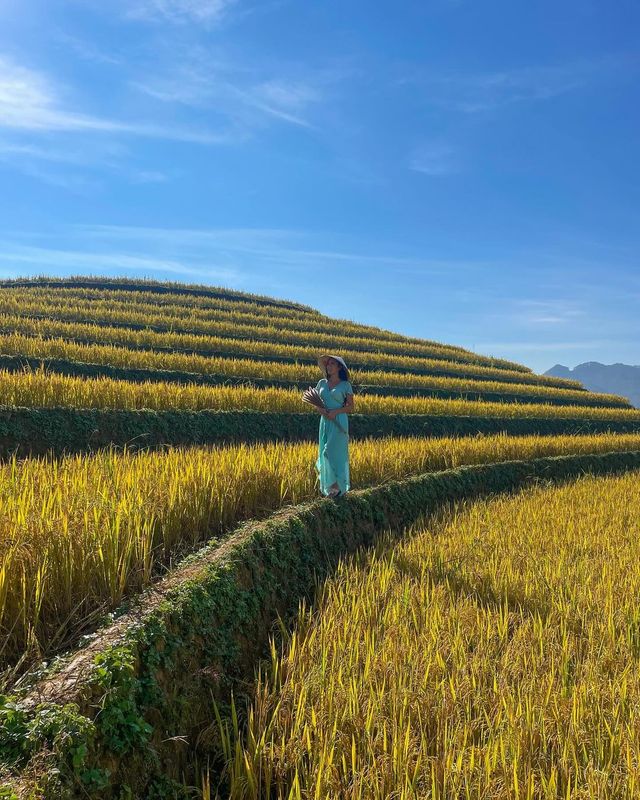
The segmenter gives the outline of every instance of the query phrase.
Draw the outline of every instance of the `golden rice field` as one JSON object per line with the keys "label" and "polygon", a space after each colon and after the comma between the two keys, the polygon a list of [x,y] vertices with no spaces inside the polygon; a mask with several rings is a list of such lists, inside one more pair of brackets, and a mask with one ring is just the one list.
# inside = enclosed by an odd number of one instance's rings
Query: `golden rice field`
{"label": "golden rice field", "polygon": [[[246,359],[204,356],[143,350],[132,350],[112,345],[84,344],[60,338],[46,338],[11,333],[0,335],[0,354],[62,359],[80,362],[115,366],[130,369],[170,370],[196,374],[219,375],[237,378],[318,382],[318,369],[315,365]],[[484,392],[535,395],[542,401],[574,400],[577,405],[588,403],[592,405],[628,404],[627,400],[614,395],[591,392],[581,389],[564,388],[532,383],[527,384],[393,372],[354,369],[351,373],[353,385],[367,385],[412,388],[417,392],[438,389],[463,392]]]}
{"label": "golden rice field", "polygon": [[[8,313],[21,313],[23,302],[43,313],[51,309],[68,306],[85,310],[89,308],[129,310],[137,314],[157,314],[162,307],[164,320],[175,319],[182,325],[190,326],[212,321],[254,325],[257,321],[261,326],[270,321],[285,329],[335,333],[337,324],[344,338],[365,337],[369,341],[379,341],[382,345],[395,342],[429,345],[463,356],[474,356],[470,352],[458,347],[405,336],[371,326],[330,318],[320,314],[239,302],[221,299],[210,299],[207,305],[190,302],[201,298],[182,298],[178,295],[159,296],[151,292],[145,293],[127,291],[59,289],[55,290],[55,306],[52,306],[52,293],[50,289],[40,288],[4,290],[2,295],[7,303]],[[529,370],[513,363],[512,367]]]}
{"label": "golden rice field", "polygon": [[[181,449],[139,453],[107,451],[59,459],[14,459],[0,465],[0,662],[5,666],[26,665],[69,644],[94,625],[99,615],[119,604],[123,597],[144,587],[155,573],[173,562],[178,555],[227,530],[242,519],[261,516],[282,505],[298,503],[314,496],[317,491],[313,465],[317,451],[316,443],[275,444]],[[640,450],[640,434],[566,437],[514,437],[498,436],[452,439],[398,438],[353,442],[350,449],[352,484],[360,488],[421,473],[469,464],[567,454]]]}
{"label": "golden rice field", "polygon": [[[8,297],[50,298],[53,292],[56,297],[82,301],[107,299],[112,298],[118,302],[137,304],[153,304],[156,308],[161,307],[181,311],[215,315],[217,311],[255,314],[260,316],[302,320],[311,319],[323,320],[327,318],[319,312],[309,308],[259,304],[248,296],[243,298],[188,295],[168,291],[161,294],[149,289],[123,289],[118,282],[110,288],[72,287],[62,283],[53,289],[34,283],[26,286],[3,287],[2,294]],[[350,322],[365,331],[369,326]]]}
{"label": "golden rice field", "polygon": [[278,320],[266,319],[258,314],[242,319],[237,316],[228,319],[223,312],[212,319],[205,319],[193,313],[187,322],[180,314],[171,314],[150,304],[137,307],[129,302],[119,302],[112,299],[71,302],[54,294],[32,300],[28,297],[14,297],[2,293],[0,297],[0,314],[27,316],[43,316],[76,322],[97,322],[104,325],[139,326],[216,337],[230,337],[236,339],[255,339],[333,349],[346,347],[351,350],[373,351],[382,350],[387,353],[470,363],[527,372],[519,364],[467,352],[442,344],[373,338],[368,332],[364,335],[351,329],[335,331],[339,326],[337,320],[318,328],[310,323],[298,322],[288,325],[286,319]]}
{"label": "golden rice field", "polygon": [[[262,673],[233,730],[213,710],[211,732],[221,740],[230,800],[409,800],[633,800],[640,797],[640,494],[637,473],[620,478],[587,478],[555,488],[543,487],[449,509],[411,529],[402,540],[388,536],[373,552],[349,561],[324,585],[312,610],[302,610],[282,649],[273,644],[270,670]],[[391,438],[350,442],[351,485],[354,490],[457,466],[562,455],[640,450],[640,414],[624,398],[588,392],[578,382],[533,374],[526,366],[445,344],[329,317],[307,306],[213,287],[80,277],[69,280],[0,281],[0,355],[61,360],[131,369],[169,370],[247,381],[244,386],[68,377],[46,369],[0,370],[1,420],[11,435],[22,435],[15,407],[246,411],[314,414],[297,388],[257,388],[251,380],[317,383],[319,353],[336,350],[351,365],[357,413],[626,421],[637,424],[639,433],[552,437]],[[21,677],[38,663],[81,643],[83,634],[95,632],[114,610],[207,541],[214,544],[241,523],[318,497],[317,441],[158,449],[149,452],[107,449],[82,455],[0,460],[0,689],[19,689]],[[410,389],[414,396],[373,395],[358,391],[362,385]],[[215,798],[217,782],[204,771],[203,800]],[[465,393],[503,395],[503,402],[465,399]],[[458,393],[459,399],[424,397],[431,389]]]}
{"label": "golden rice field", "polygon": [[315,309],[300,303],[218,286],[146,279],[119,277],[76,275],[61,277],[42,275],[34,277],[6,278],[0,280],[0,290],[11,292],[26,290],[42,290],[56,293],[68,290],[104,291],[108,292],[120,291],[132,294],[143,292],[160,299],[171,296],[189,303],[193,301],[206,303],[223,299],[228,302],[248,303],[259,308],[301,312],[313,315],[318,313]]}
{"label": "golden rice field", "polygon": [[[265,412],[317,413],[314,408],[302,403],[300,390],[271,387],[235,386],[230,385],[210,386],[149,381],[140,383],[103,377],[91,378],[72,377],[39,369],[20,372],[0,371],[0,386],[3,405],[27,407],[72,407],[77,408],[213,410],[217,411],[246,410]],[[490,416],[516,418],[564,418],[594,420],[613,420],[640,421],[640,409],[574,405],[492,402],[426,397],[383,396],[362,394],[356,399],[356,412],[364,414],[383,414],[457,416]]]}
{"label": "golden rice field", "polygon": [[215,302],[222,299],[226,302],[245,303],[263,309],[317,315],[317,310],[301,303],[218,286],[203,284],[186,284],[182,282],[160,281],[145,278],[133,279],[122,277],[76,275],[60,277],[43,275],[34,277],[5,278],[0,280],[0,290],[8,294],[21,291],[41,291],[58,293],[68,291],[108,292],[119,291],[131,295],[138,293],[145,293],[154,298],[172,297],[190,304],[194,302]]}
{"label": "golden rice field", "polygon": [[[281,655],[273,647],[270,673],[259,680],[243,735],[222,725],[232,800],[263,798],[274,800],[373,800],[427,798],[434,800],[634,800],[640,796],[640,487],[638,472],[619,477],[588,478],[553,488],[533,488],[522,493],[464,505],[413,530],[403,543],[381,547],[375,555],[344,566],[326,583],[313,610],[303,611]],[[214,796],[215,788],[204,775],[204,800]]]}
{"label": "golden rice field", "polygon": [[[204,336],[113,327],[106,325],[24,317],[0,314],[0,332],[47,337],[57,337],[85,342],[116,345],[126,347],[159,350],[163,349],[208,355],[213,353],[254,358],[301,360],[316,363],[319,347],[225,337]],[[571,388],[581,388],[578,382],[520,371],[452,361],[404,356],[383,352],[369,352],[353,350],[341,346],[340,351],[347,363],[364,364],[377,368],[387,368],[402,371],[445,372],[465,376],[523,383],[532,383]]]}

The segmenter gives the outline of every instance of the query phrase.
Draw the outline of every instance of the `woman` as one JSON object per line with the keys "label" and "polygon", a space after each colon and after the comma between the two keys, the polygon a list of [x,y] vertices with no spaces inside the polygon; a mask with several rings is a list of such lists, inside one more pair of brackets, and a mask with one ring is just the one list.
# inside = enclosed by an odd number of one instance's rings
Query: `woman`
{"label": "woman", "polygon": [[333,355],[323,355],[317,361],[326,376],[318,382],[316,388],[327,409],[318,409],[321,416],[319,431],[319,447],[316,465],[322,494],[331,497],[337,497],[347,492],[350,487],[348,444],[349,439],[348,414],[354,411],[354,397],[347,366],[341,357]]}

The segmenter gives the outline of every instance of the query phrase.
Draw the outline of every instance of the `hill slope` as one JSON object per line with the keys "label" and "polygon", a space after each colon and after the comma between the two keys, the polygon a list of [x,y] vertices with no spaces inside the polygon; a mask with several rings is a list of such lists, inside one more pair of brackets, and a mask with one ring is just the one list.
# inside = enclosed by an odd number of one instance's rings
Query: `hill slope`
{"label": "hill slope", "polygon": [[[23,685],[25,670],[70,648],[69,671],[51,675],[55,705],[40,716],[43,686],[38,683],[30,706],[0,714],[0,763],[18,773],[27,761],[39,775],[47,752],[52,775],[83,789],[82,795],[52,790],[47,797],[106,796],[85,791],[85,776],[130,789],[128,796],[149,796],[157,778],[183,777],[174,742],[195,746],[209,722],[211,695],[251,680],[254,660],[262,657],[272,623],[300,600],[341,555],[463,497],[512,489],[531,480],[564,480],[588,470],[613,471],[636,468],[640,461],[640,414],[621,397],[587,391],[577,380],[537,375],[520,364],[326,315],[292,302],[213,287],[75,276],[0,282],[0,553],[0,690]],[[349,425],[350,488],[336,501],[320,498],[314,464],[318,454],[318,418],[302,401],[300,389],[319,380],[318,355],[336,351],[349,363],[356,399]],[[70,726],[63,710],[79,699],[77,719],[88,737],[73,746],[90,760],[70,770],[66,751],[50,753],[57,723],[64,739]],[[118,621],[98,632],[121,603],[146,605],[148,614],[122,638]],[[169,569],[167,595],[155,595],[159,578]],[[98,633],[87,648],[73,651],[86,634]],[[151,772],[140,767],[151,751],[155,760]],[[181,556],[191,553],[185,569],[172,569]]]}
{"label": "hill slope", "polygon": [[[587,405],[624,406],[618,397],[588,398],[579,382],[536,375],[523,365],[474,353],[459,347],[410,337],[345,320],[336,320],[293,303],[216,288],[76,276],[67,280],[43,278],[0,281],[0,354],[61,359],[84,363],[207,374],[215,372],[228,378],[277,378],[291,381],[297,374],[308,381],[311,369],[317,375],[317,354],[336,349],[348,360],[356,383],[431,389],[451,389],[456,396],[483,389],[479,382],[487,382],[486,392],[538,395],[541,402],[576,402]],[[432,378],[446,379],[436,385]],[[431,384],[420,379],[429,375]]]}

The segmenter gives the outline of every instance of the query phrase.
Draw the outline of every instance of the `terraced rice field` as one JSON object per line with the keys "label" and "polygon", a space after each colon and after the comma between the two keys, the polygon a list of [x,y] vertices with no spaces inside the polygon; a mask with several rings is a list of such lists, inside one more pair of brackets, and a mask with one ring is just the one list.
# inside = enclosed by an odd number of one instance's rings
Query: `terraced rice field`
{"label": "terraced rice field", "polygon": [[[9,668],[20,661],[47,657],[89,629],[100,616],[149,583],[179,556],[211,538],[221,536],[242,520],[262,516],[286,504],[296,504],[313,498],[316,491],[314,465],[317,447],[314,443],[175,449],[166,452],[132,453],[112,451],[60,459],[15,459],[0,466],[0,637],[3,644],[0,664]],[[568,454],[640,450],[640,434],[563,437],[489,437],[446,439],[402,439],[365,440],[351,444],[352,481],[361,488],[392,480],[463,465]]]}
{"label": "terraced rice field", "polygon": [[[55,317],[32,317],[0,313],[0,333],[16,332],[32,336],[56,337],[82,343],[107,343],[137,350],[178,352],[206,356],[228,355],[246,357],[258,360],[281,360],[286,363],[306,362],[315,364],[318,351],[336,348],[336,344],[319,335],[314,344],[298,345],[261,339],[241,338],[160,331],[133,323],[129,326],[100,325],[92,321],[78,322]],[[446,373],[459,376],[577,388],[575,382],[547,376],[533,376],[522,370],[503,368],[498,363],[476,364],[474,355],[452,359],[443,358],[440,351],[429,351],[434,357],[398,354],[383,350],[369,351],[351,349],[341,346],[341,352],[350,365],[359,368],[363,366],[416,374]]]}
{"label": "terraced rice field", "polygon": [[[26,369],[19,373],[0,371],[0,379],[3,389],[3,404],[13,406],[133,409],[240,410],[301,413],[316,413],[314,409],[300,403],[300,390],[269,387],[235,386],[227,385],[212,387],[162,382],[133,382],[102,377],[94,379],[75,378],[45,371]],[[364,395],[358,398],[358,412],[366,414],[425,414],[432,415],[558,418],[581,418],[589,420],[617,420],[640,421],[640,410],[604,406],[555,404],[551,401],[544,403],[505,403],[419,397]]]}
{"label": "terraced rice field", "polygon": [[[342,320],[343,337],[334,339],[335,321],[301,305],[216,289],[77,278],[0,283],[0,356],[42,359],[41,366],[0,371],[4,414],[13,407],[187,410],[312,411],[300,402],[300,383],[315,384],[321,374],[314,363],[318,354],[338,347],[348,361],[361,360],[364,366],[353,370],[353,383],[376,387],[379,393],[358,395],[357,412],[366,413],[640,420],[623,398],[590,393],[574,382],[538,376],[519,364],[471,353],[462,348],[413,338]],[[243,447],[185,450],[143,454],[109,452],[58,460],[11,461],[0,468],[2,571],[0,575],[0,659],[6,666],[54,651],[94,624],[99,615],[148,583],[161,567],[208,537],[220,535],[239,520],[314,496],[314,444]],[[552,440],[490,438],[483,440],[387,440],[352,444],[353,485],[361,487],[455,464],[545,454],[637,448],[636,436],[610,436]],[[73,364],[118,367],[125,371],[123,378],[73,376]],[[126,380],[126,370],[174,371],[174,381]],[[263,381],[266,385],[196,385],[196,375]],[[521,402],[485,402],[481,393],[517,400]],[[453,398],[428,397],[430,391],[451,391]],[[480,393],[475,400],[464,399],[467,391]],[[403,397],[392,394],[398,388],[410,392]]]}
{"label": "terraced rice field", "polygon": [[[588,392],[577,382],[536,375],[521,364],[324,315],[301,304],[217,288],[76,276],[0,282],[0,447],[0,667],[3,688],[19,687],[36,663],[72,648],[109,620],[109,616],[206,542],[223,543],[238,525],[317,498],[316,442],[256,441],[268,412],[312,414],[299,395],[322,376],[316,364],[319,354],[337,351],[349,363],[357,399],[351,430],[368,420],[379,437],[381,415],[424,416],[421,437],[357,438],[350,443],[352,489],[363,489],[455,467],[556,456],[640,451],[640,414],[625,398]],[[636,711],[640,706],[635,667],[638,654],[637,475],[612,479],[584,479],[571,486],[533,488],[514,498],[496,498],[456,508],[409,531],[406,541],[345,564],[325,586],[312,610],[303,612],[283,651],[274,644],[271,667],[254,688],[246,726],[219,722],[224,747],[193,791],[207,800],[225,781],[233,798],[564,798],[630,798],[640,796]],[[47,444],[55,440],[53,409],[61,409],[81,427],[101,416],[81,413],[88,408],[113,410],[99,441],[116,442],[114,431],[138,410],[170,411],[198,426],[186,412],[208,410],[220,427],[227,411],[236,411],[250,434],[243,445],[216,446],[196,427],[192,447],[169,447],[167,430],[159,448],[89,449],[81,439],[82,453],[19,458],[7,447],[28,415],[41,422],[34,435]],[[483,431],[482,420],[533,420],[547,435],[556,421],[639,423],[638,434],[429,437],[429,420],[450,435],[458,418],[472,419],[471,432]],[[27,752],[18,712],[0,698],[0,777],[7,751]],[[101,765],[90,780],[108,780]]]}
{"label": "terraced rice field", "polygon": [[[410,531],[404,544],[381,546],[376,554],[342,566],[326,584],[312,609],[303,609],[281,655],[274,646],[270,671],[257,685],[245,736],[240,737],[223,724],[231,798],[372,798],[416,798],[591,798],[636,798],[640,789],[640,677],[637,666],[640,655],[640,486],[637,473],[616,478],[587,478],[556,488],[539,487],[517,495],[463,505]],[[213,796],[205,774],[205,796]]]}
{"label": "terraced rice field", "polygon": [[[201,376],[216,376],[228,380],[236,378],[250,380],[316,383],[318,374],[316,365],[209,356],[128,349],[114,345],[84,344],[72,340],[12,334],[0,335],[0,353],[28,358],[57,359],[71,363],[103,365],[133,370],[142,369],[174,372],[176,381],[194,382]],[[568,404],[628,407],[628,400],[610,395],[587,392],[570,382],[568,388],[544,383],[524,383],[510,382],[501,374],[502,380],[490,380],[480,376],[476,378],[444,377],[437,373],[432,375],[353,369],[351,382],[358,387],[380,386],[385,388],[391,396],[395,389],[409,390],[414,395],[427,394],[431,391],[450,391],[463,396],[472,392],[515,395],[546,402]]]}

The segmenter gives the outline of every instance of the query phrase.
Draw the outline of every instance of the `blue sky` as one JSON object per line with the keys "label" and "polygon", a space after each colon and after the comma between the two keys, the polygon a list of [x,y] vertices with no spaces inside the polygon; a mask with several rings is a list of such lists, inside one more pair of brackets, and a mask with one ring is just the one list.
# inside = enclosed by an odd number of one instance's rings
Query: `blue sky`
{"label": "blue sky", "polygon": [[640,364],[638,317],[640,302],[640,7],[636,0],[535,0],[430,0],[398,2],[350,0],[0,0],[0,275],[92,273],[209,283],[298,300],[328,313],[517,360],[541,372],[557,362],[571,366],[586,360]]}

